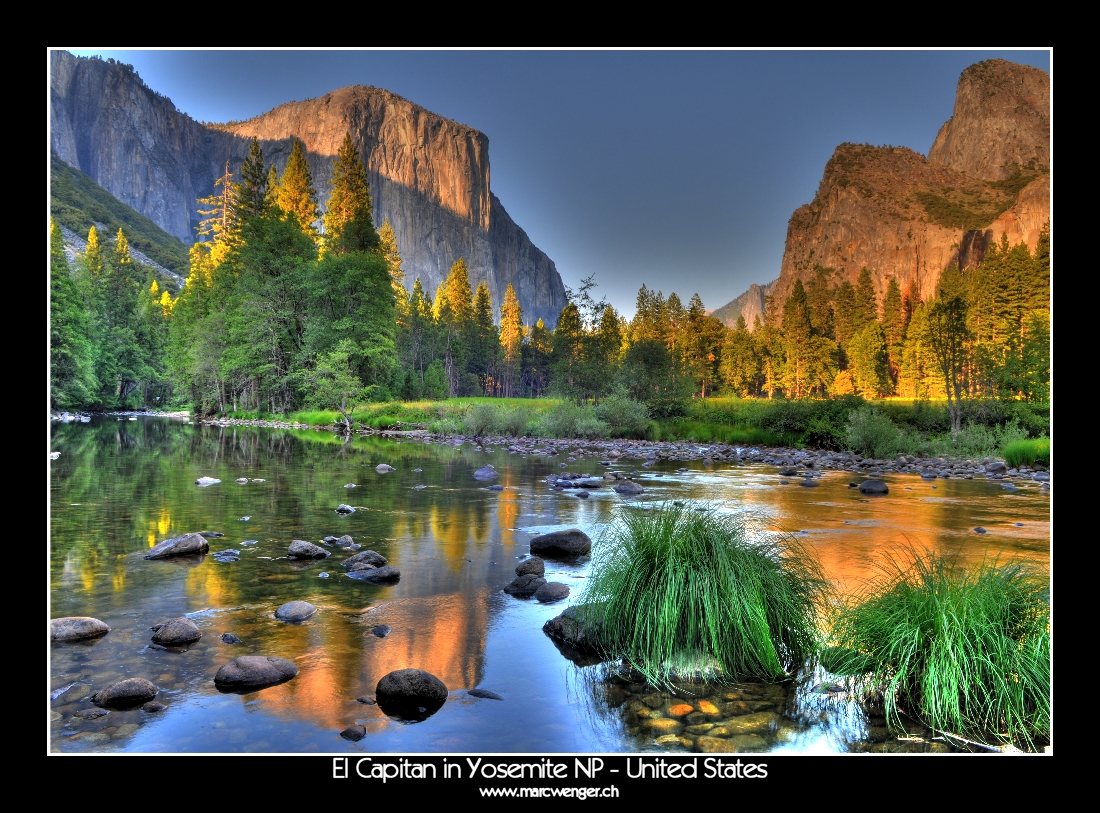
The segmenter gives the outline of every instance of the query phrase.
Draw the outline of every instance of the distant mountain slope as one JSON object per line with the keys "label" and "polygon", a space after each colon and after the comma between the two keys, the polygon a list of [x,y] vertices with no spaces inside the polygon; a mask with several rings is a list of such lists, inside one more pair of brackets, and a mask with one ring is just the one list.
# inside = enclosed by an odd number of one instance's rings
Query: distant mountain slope
{"label": "distant mountain slope", "polygon": [[386,90],[360,86],[338,89],[318,99],[288,103],[251,120],[224,125],[203,125],[177,110],[170,100],[147,87],[129,65],[51,52],[51,145],[60,158],[77,167],[112,194],[187,243],[194,239],[196,199],[210,194],[227,161],[236,173],[253,137],[259,139],[267,162],[283,170],[295,137],[304,144],[322,206],[328,198],[332,161],[345,134],[350,132],[367,164],[377,226],[389,217],[394,229],[410,288],[416,276],[433,297],[455,260],[465,256],[472,286],[486,281],[498,311],[508,284],[513,283],[528,321],[542,318],[552,326],[565,304],[564,286],[554,264],[509,217],[491,191],[487,137],[475,129],[437,115]]}
{"label": "distant mountain slope", "polygon": [[51,154],[50,215],[60,225],[82,238],[86,238],[91,226],[97,224],[97,230],[106,231],[102,238],[113,238],[121,227],[133,251],[142,255],[171,272],[185,277],[188,272],[188,249],[178,238],[166,232],[151,220],[120,201],[94,182],[89,176],[65,163],[55,154]]}
{"label": "distant mountain slope", "polygon": [[725,305],[711,312],[711,315],[721,320],[727,327],[736,328],[738,316],[744,316],[747,329],[753,329],[755,320],[758,316],[762,317],[765,305],[765,298],[771,294],[778,280],[774,280],[762,286],[754,283],[746,292]]}
{"label": "distant mountain slope", "polygon": [[773,284],[776,301],[781,304],[789,295],[796,279],[808,280],[817,265],[835,268],[834,284],[846,278],[854,283],[862,267],[870,269],[880,303],[891,276],[904,288],[915,278],[925,296],[932,294],[943,270],[956,260],[964,269],[980,262],[990,241],[1006,233],[1011,243],[1026,242],[1033,249],[1043,226],[1050,218],[1049,76],[1039,69],[993,59],[967,68],[959,79],[953,118],[943,125],[927,158],[905,147],[842,144],[833,152],[813,202],[798,208],[790,218],[779,279]]}

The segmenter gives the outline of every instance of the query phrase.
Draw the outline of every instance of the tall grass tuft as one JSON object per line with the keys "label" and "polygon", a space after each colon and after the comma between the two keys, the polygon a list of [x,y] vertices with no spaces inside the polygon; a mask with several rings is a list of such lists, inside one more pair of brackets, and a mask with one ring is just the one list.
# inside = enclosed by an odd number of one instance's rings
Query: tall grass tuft
{"label": "tall grass tuft", "polygon": [[1029,440],[1017,440],[1007,443],[1001,451],[1006,463],[1011,469],[1024,465],[1030,466],[1038,462],[1049,465],[1050,461],[1050,438],[1040,438]]}
{"label": "tall grass tuft", "polygon": [[594,548],[592,569],[580,612],[608,658],[622,658],[656,684],[665,685],[689,671],[703,671],[718,682],[748,679],[781,680],[817,651],[817,617],[827,595],[827,583],[816,560],[792,538],[769,536],[751,530],[742,516],[696,510],[702,506],[665,504],[651,509],[627,507]]}
{"label": "tall grass tuft", "polygon": [[1050,717],[1050,642],[1047,582],[1022,564],[987,562],[967,570],[951,560],[926,551],[891,555],[879,564],[881,575],[870,582],[865,593],[839,612],[832,631],[835,642],[852,656],[846,659],[853,668],[831,667],[841,673],[868,670],[866,685],[882,696],[890,723],[900,725],[902,711],[936,730],[1032,748],[1048,736]]}

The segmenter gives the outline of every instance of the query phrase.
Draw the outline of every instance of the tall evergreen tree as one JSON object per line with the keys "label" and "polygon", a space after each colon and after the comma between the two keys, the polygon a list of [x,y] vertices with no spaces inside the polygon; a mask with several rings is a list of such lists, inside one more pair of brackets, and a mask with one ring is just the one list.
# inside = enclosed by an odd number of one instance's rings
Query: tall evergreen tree
{"label": "tall evergreen tree", "polygon": [[333,162],[332,177],[332,189],[324,219],[326,249],[339,253],[350,251],[370,251],[379,244],[379,238],[373,223],[373,206],[365,166],[349,132],[345,137]]}
{"label": "tall evergreen tree", "polygon": [[842,347],[846,347],[855,333],[858,329],[858,319],[856,313],[856,300],[855,289],[848,280],[843,280],[837,287],[834,294],[835,340]]}
{"label": "tall evergreen tree", "polygon": [[784,304],[782,328],[785,353],[785,388],[792,397],[799,398],[809,395],[810,385],[809,380],[812,328],[809,307],[804,286],[800,279],[795,281],[791,294]]}
{"label": "tall evergreen tree", "polygon": [[84,300],[66,258],[62,234],[56,222],[50,222],[50,327],[51,403],[53,407],[69,408],[82,406],[90,402],[97,385],[94,375],[93,346],[90,337],[91,326]]}
{"label": "tall evergreen tree", "polygon": [[853,333],[861,331],[870,323],[878,320],[878,312],[877,299],[871,272],[867,267],[862,267],[856,283],[852,325]]}
{"label": "tall evergreen tree", "polygon": [[487,395],[496,395],[499,388],[499,378],[497,360],[500,350],[500,334],[494,323],[493,305],[490,292],[485,281],[481,281],[478,285],[473,298],[473,316],[470,337],[468,343],[469,350],[466,369],[478,377],[481,392]]}
{"label": "tall evergreen tree", "polygon": [[283,171],[275,198],[279,206],[288,217],[293,216],[305,234],[316,240],[319,235],[315,224],[321,217],[311,169],[305,156],[301,140],[295,138],[291,154]]}
{"label": "tall evergreen tree", "polygon": [[962,277],[956,265],[952,264],[942,274],[938,284],[936,297],[928,306],[928,337],[930,346],[943,379],[951,422],[951,431],[954,438],[961,429],[961,406],[960,401],[965,390],[964,372],[966,359],[966,343],[971,336],[967,326],[967,305]]}
{"label": "tall evergreen tree", "polygon": [[405,272],[403,268],[403,261],[398,249],[395,233],[389,220],[387,217],[379,230],[379,251],[386,260],[395,297],[398,319],[402,318],[407,314],[409,305],[409,296],[405,288]]}
{"label": "tall evergreen tree", "polygon": [[233,197],[234,211],[237,220],[248,221],[263,215],[267,209],[267,189],[268,171],[265,165],[263,153],[258,141],[254,136],[250,145],[249,152],[241,167],[239,175],[240,179],[235,188]]}
{"label": "tall evergreen tree", "polygon": [[522,361],[523,337],[522,308],[513,286],[510,282],[507,287],[501,309],[500,332],[500,342],[502,353],[503,367],[502,384],[504,397],[513,397],[519,383],[520,369]]}
{"label": "tall evergreen tree", "polygon": [[729,332],[723,347],[721,372],[723,381],[734,393],[743,398],[755,395],[759,392],[760,374],[760,359],[756,352],[752,334],[748,331],[746,322],[743,315],[739,315],[735,329]]}

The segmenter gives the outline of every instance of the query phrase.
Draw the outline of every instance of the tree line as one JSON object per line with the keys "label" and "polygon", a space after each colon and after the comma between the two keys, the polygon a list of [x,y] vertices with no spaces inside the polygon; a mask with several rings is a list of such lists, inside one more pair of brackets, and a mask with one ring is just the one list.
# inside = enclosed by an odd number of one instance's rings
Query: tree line
{"label": "tree line", "polygon": [[850,394],[941,398],[1006,397],[1043,402],[1049,399],[1049,229],[1044,229],[1034,252],[1001,238],[975,269],[947,268],[933,292],[891,278],[880,303],[869,268],[862,269],[854,285],[835,270],[818,265],[806,283],[798,279],[782,304],[770,298],[751,330],[742,316],[732,329],[708,315],[697,293],[688,301],[641,286],[632,320],[595,295],[592,276],[571,292],[554,329],[527,322],[511,284],[497,310],[485,281],[472,288],[465,259],[457,258],[433,297],[418,277],[409,288],[390,222],[376,229],[365,167],[349,133],[333,161],[332,185],[323,216],[302,143],[296,140],[283,172],[266,163],[256,139],[235,176],[227,165],[214,194],[199,201],[199,239],[190,249],[190,274],[178,298],[158,289],[131,260],[122,230],[106,253],[93,227],[86,249],[70,271],[55,226],[51,270],[51,397],[55,407],[149,406],[156,397],[208,412],[288,413],[307,406],[348,411],[356,401],[437,399],[456,396],[536,397],[553,393],[580,403],[618,392],[647,405],[654,416],[677,414],[686,398],[715,395],[800,398]]}

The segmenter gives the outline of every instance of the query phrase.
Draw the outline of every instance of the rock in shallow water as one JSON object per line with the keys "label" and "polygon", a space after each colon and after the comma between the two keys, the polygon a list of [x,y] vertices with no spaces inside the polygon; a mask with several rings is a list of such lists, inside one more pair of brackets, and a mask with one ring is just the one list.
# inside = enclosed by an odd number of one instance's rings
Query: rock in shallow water
{"label": "rock in shallow water", "polygon": [[357,742],[363,739],[366,735],[366,728],[362,725],[354,725],[346,728],[340,732],[340,736],[345,739],[353,742]]}
{"label": "rock in shallow water", "polygon": [[859,493],[870,495],[883,495],[887,494],[889,490],[887,484],[880,480],[866,480],[859,484]]}
{"label": "rock in shallow water", "polygon": [[386,625],[379,625],[371,630],[372,634],[380,638],[384,638],[392,631],[390,627]]}
{"label": "rock in shallow water", "polygon": [[242,656],[223,665],[215,675],[214,682],[219,689],[231,690],[235,689],[271,685],[291,679],[298,674],[298,667],[292,662],[284,658],[271,656]]}
{"label": "rock in shallow water", "polygon": [[368,565],[364,565],[361,569],[352,569],[347,575],[351,578],[370,583],[390,583],[400,581],[400,571],[396,568],[388,565],[380,567],[372,567]]}
{"label": "rock in shallow water", "polygon": [[331,554],[323,548],[303,540],[292,540],[288,548],[288,556],[292,558],[309,559],[320,559],[328,557]]}
{"label": "rock in shallow water", "polygon": [[152,628],[154,632],[152,639],[154,643],[164,646],[180,646],[191,643],[200,639],[202,634],[196,624],[188,618],[180,617]]}
{"label": "rock in shallow water", "polygon": [[95,618],[89,617],[65,617],[50,620],[50,633],[51,641],[59,642],[72,641],[98,637],[108,633],[112,630],[107,624]]}
{"label": "rock in shallow water", "polygon": [[381,464],[375,467],[376,472],[383,474],[395,471],[394,467],[387,464]]}
{"label": "rock in shallow water", "polygon": [[297,600],[282,604],[275,612],[275,617],[281,621],[296,622],[306,620],[316,613],[317,608],[308,602]]}
{"label": "rock in shallow water", "polygon": [[575,556],[590,553],[592,543],[588,535],[575,528],[543,534],[531,541],[531,553],[548,557]]}
{"label": "rock in shallow water", "polygon": [[546,580],[536,573],[530,572],[519,576],[503,588],[504,593],[520,596],[525,595],[531,595],[542,586],[546,584]]}
{"label": "rock in shallow water", "polygon": [[[386,558],[380,554],[372,550],[365,550],[343,560],[341,564],[345,569],[350,569],[359,564],[370,565],[376,567],[382,567],[389,563]],[[350,536],[345,538],[350,540]]]}
{"label": "rock in shallow water", "polygon": [[149,713],[155,713],[167,709],[166,705],[162,703],[154,701],[150,701],[142,705],[142,710]]}
{"label": "rock in shallow water", "polygon": [[540,557],[532,556],[519,564],[515,570],[517,576],[522,576],[532,574],[539,576],[543,576],[545,572],[545,563]]}
{"label": "rock in shallow water", "polygon": [[355,513],[356,509],[348,505],[345,504],[341,504],[336,508],[336,512],[342,514],[350,514]]}
{"label": "rock in shallow water", "polygon": [[498,473],[492,465],[486,465],[476,470],[473,475],[476,479],[483,480],[493,479],[499,476]]}
{"label": "rock in shallow water", "polygon": [[483,699],[504,700],[502,696],[497,693],[487,690],[478,688],[469,691],[466,693],[470,696]]}
{"label": "rock in shallow water", "polygon": [[636,482],[629,480],[624,480],[614,486],[614,491],[624,496],[634,496],[644,492],[644,488]]}
{"label": "rock in shallow water", "polygon": [[128,678],[113,684],[91,696],[91,700],[98,706],[111,706],[120,707],[140,705],[154,698],[158,692],[157,687],[148,680],[141,678]]}
{"label": "rock in shallow water", "polygon": [[160,559],[184,555],[201,555],[209,551],[209,544],[205,535],[201,533],[190,533],[181,536],[164,540],[152,548],[143,558],[149,560]]}
{"label": "rock in shallow water", "polygon": [[568,597],[570,590],[568,586],[562,583],[548,582],[538,587],[533,596],[540,602],[547,603],[557,601]]}
{"label": "rock in shallow water", "polygon": [[239,643],[242,641],[238,637],[232,634],[227,632],[222,634],[220,638],[224,643],[231,644]]}
{"label": "rock in shallow water", "polygon": [[376,697],[378,705],[387,715],[416,720],[424,719],[439,709],[447,699],[448,691],[446,685],[437,677],[425,671],[413,668],[391,671],[378,682],[376,689]]}

